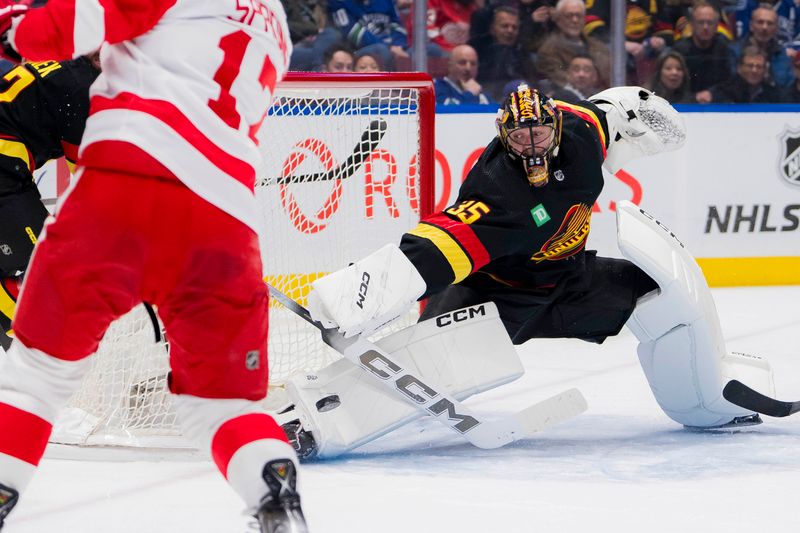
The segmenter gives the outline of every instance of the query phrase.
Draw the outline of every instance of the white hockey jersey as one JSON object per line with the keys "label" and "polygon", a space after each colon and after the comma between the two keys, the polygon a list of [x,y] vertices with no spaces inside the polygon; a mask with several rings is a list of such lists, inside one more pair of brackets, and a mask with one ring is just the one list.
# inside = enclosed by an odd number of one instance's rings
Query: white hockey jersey
{"label": "white hockey jersey", "polygon": [[158,160],[198,195],[256,230],[258,217],[253,192],[256,170],[262,161],[255,137],[267,113],[274,89],[287,70],[291,47],[285,15],[279,0],[51,0],[43,7],[31,10],[15,20],[8,38],[21,55],[29,60],[63,59],[93,52],[103,45],[101,57],[103,72],[91,89],[91,110],[80,150],[98,141],[113,140],[133,143]]}

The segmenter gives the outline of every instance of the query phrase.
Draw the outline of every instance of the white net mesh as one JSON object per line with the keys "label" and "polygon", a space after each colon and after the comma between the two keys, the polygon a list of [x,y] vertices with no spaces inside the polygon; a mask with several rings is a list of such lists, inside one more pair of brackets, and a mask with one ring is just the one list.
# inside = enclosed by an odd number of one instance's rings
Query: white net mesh
{"label": "white net mesh", "polygon": [[[351,78],[347,86],[322,88],[294,83],[278,91],[263,131],[264,167],[260,170],[256,193],[262,216],[261,242],[266,281],[304,305],[311,281],[360,258],[390,242],[395,242],[418,221],[421,203],[420,136],[423,128],[432,128],[432,118],[420,119],[420,91],[394,79],[388,88],[353,87]],[[158,447],[184,446],[166,387],[168,367],[167,345],[154,342],[154,327],[142,305],[112,325],[93,359],[92,370],[55,428],[51,441],[65,444]],[[280,404],[282,384],[294,373],[318,369],[339,356],[321,342],[319,332],[277,304],[270,308],[269,362],[270,366],[270,405]],[[418,315],[417,311],[397,322],[393,329],[410,324]]]}

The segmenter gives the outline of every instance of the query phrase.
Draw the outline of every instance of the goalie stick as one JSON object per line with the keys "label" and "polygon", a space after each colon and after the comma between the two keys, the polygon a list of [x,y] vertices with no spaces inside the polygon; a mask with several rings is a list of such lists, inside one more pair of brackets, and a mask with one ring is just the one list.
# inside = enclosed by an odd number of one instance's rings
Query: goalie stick
{"label": "goalie stick", "polygon": [[483,449],[494,449],[516,441],[523,440],[550,426],[578,415],[587,409],[586,401],[578,389],[570,389],[518,412],[496,420],[485,420],[446,392],[443,388],[427,378],[422,379],[396,362],[390,354],[361,336],[346,338],[335,328],[326,328],[312,319],[308,310],[269,284],[270,295],[300,317],[320,330],[323,341],[409,403],[460,434],[472,444]]}
{"label": "goalie stick", "polygon": [[359,142],[345,161],[337,167],[326,172],[310,174],[272,177],[261,179],[258,184],[260,186],[277,184],[278,185],[347,179],[359,169],[366,159],[376,148],[385,135],[387,128],[387,121],[380,118],[370,122],[367,128],[363,133]]}
{"label": "goalie stick", "polygon": [[772,398],[762,394],[742,383],[737,380],[730,380],[723,389],[723,397],[728,401],[743,408],[762,414],[773,417],[786,417],[800,411],[800,401],[783,401]]}

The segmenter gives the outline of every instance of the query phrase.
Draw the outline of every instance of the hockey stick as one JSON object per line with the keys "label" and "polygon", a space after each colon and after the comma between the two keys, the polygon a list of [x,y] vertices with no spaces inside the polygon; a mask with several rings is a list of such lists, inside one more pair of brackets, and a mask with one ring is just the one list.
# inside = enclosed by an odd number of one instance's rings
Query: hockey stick
{"label": "hockey stick", "polygon": [[154,331],[155,343],[161,342],[162,338],[161,329],[159,321],[156,312],[152,306],[152,305],[144,301],[143,304],[150,320]]}
{"label": "hockey stick", "polygon": [[379,144],[387,130],[387,121],[380,118],[370,122],[367,128],[363,133],[359,142],[345,161],[337,167],[326,172],[293,176],[294,175],[265,178],[259,181],[258,186],[277,184],[279,185],[310,182],[340,180],[349,178],[359,169],[366,159]]}
{"label": "hockey stick", "polygon": [[578,389],[571,389],[503,418],[489,421],[474,413],[459,401],[447,393],[445,389],[427,378],[422,379],[393,359],[391,355],[361,336],[346,338],[335,328],[326,328],[312,319],[308,310],[269,284],[270,295],[300,317],[320,330],[324,342],[379,381],[396,395],[460,434],[475,446],[484,449],[498,448],[515,441],[523,440],[550,426],[578,415],[587,409],[586,401]]}
{"label": "hockey stick", "polygon": [[758,413],[773,417],[786,417],[800,411],[800,401],[782,401],[769,397],[758,392],[737,380],[730,380],[723,389],[723,397],[728,401],[736,405]]}

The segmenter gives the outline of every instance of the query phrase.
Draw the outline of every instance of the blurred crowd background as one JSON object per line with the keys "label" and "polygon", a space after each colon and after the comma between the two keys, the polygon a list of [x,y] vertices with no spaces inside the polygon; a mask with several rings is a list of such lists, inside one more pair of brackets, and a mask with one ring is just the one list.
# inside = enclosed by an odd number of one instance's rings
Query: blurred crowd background
{"label": "blurred crowd background", "polygon": [[[287,13],[294,47],[290,70],[333,72],[413,71],[412,58],[417,46],[424,47],[428,72],[436,81],[437,103],[450,105],[496,103],[522,80],[561,100],[576,102],[611,85],[611,0],[426,0],[426,42],[414,43],[415,10],[414,0],[282,0]],[[771,4],[751,0],[626,0],[624,36],[625,84],[646,86],[674,103],[800,103],[800,0],[778,0]]]}

